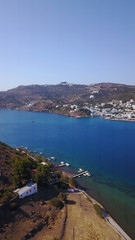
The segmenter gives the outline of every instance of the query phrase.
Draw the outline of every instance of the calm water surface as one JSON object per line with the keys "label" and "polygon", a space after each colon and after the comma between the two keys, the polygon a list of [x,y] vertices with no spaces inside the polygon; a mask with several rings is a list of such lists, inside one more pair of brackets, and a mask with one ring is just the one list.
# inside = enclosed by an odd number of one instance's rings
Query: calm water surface
{"label": "calm water surface", "polygon": [[[70,170],[77,171],[80,167],[91,172],[93,177],[83,177],[79,178],[79,182],[87,191],[89,193],[103,204],[112,216],[129,235],[133,239],[135,239],[135,156],[135,122],[131,122],[109,121],[102,119],[86,118],[76,119],[55,114],[27,112],[4,110],[0,110],[0,140],[14,147],[23,146],[27,146],[31,150],[36,150],[39,152],[43,152],[46,157],[51,156],[55,156],[59,162],[61,161],[65,161],[71,164]],[[34,123],[30,122],[34,119]]]}

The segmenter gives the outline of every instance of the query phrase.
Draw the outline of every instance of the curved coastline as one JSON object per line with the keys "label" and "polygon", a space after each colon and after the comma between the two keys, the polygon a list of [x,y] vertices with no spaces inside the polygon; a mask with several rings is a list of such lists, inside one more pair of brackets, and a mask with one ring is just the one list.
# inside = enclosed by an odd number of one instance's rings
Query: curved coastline
{"label": "curved coastline", "polygon": [[[57,115],[58,114],[50,113],[51,114]],[[134,234],[133,233],[132,238],[134,238]],[[102,201],[103,206],[104,204],[104,202]],[[63,114],[59,114],[62,116],[63,116]],[[32,125],[32,127],[34,126],[36,125]],[[129,232],[128,232],[129,234],[131,233]],[[30,118],[33,119],[35,118]],[[120,121],[122,120],[117,120]],[[135,124],[130,124],[133,125]],[[42,113],[44,113],[43,111]],[[109,120],[111,120],[110,118]],[[35,147],[34,145],[33,147]],[[53,154],[55,154],[54,152]],[[96,197],[94,198],[96,199]],[[67,117],[68,117],[68,116],[67,115]],[[85,117],[84,116],[84,118],[85,118]],[[82,187],[82,189],[83,189],[83,188]],[[84,189],[85,189],[85,188],[84,187]],[[98,198],[97,197],[97,199],[98,199]],[[100,199],[99,200],[100,202]],[[95,201],[96,201],[97,200],[95,200]],[[106,209],[107,209],[107,208],[106,207]],[[111,214],[111,211],[110,212]],[[117,216],[117,215],[116,214],[116,216]],[[116,219],[116,218],[115,217],[115,219]],[[134,233],[134,230],[133,231]],[[124,239],[125,239],[125,238],[124,237]]]}
{"label": "curved coastline", "polygon": [[[79,183],[79,187],[75,189],[78,191],[86,198],[90,198],[90,200],[91,200],[93,204],[98,204],[103,210],[103,214],[106,221],[124,240],[132,240],[127,234],[118,224],[109,214],[106,210],[104,206],[98,201],[89,194],[84,190],[83,189]],[[70,171],[62,170],[63,173],[69,175],[67,176],[71,177],[75,174],[74,173]]]}
{"label": "curved coastline", "polygon": [[31,112],[35,113],[33,112],[40,113],[45,113],[54,114],[67,117],[71,117],[76,119],[85,118],[102,118],[106,120],[116,121],[125,122],[135,122],[135,119],[131,118],[133,119],[118,119],[116,118],[112,119],[114,118],[102,117],[94,117],[83,115],[79,116],[81,115],[73,116],[75,115],[71,115],[67,113],[63,114],[65,113],[58,112],[46,111],[30,110],[16,109],[12,109],[4,108],[2,109],[0,109],[0,110],[4,110],[17,111]]}
{"label": "curved coastline", "polygon": [[100,206],[103,210],[103,214],[106,221],[112,228],[116,230],[118,234],[120,234],[121,237],[125,240],[132,240],[127,234],[118,224],[112,217],[108,214],[103,205],[101,205],[98,201],[93,198],[88,194],[86,193],[87,192],[81,189],[78,190],[81,192],[87,199],[87,197],[91,199],[89,200],[91,200],[93,204],[97,204],[100,205]]}

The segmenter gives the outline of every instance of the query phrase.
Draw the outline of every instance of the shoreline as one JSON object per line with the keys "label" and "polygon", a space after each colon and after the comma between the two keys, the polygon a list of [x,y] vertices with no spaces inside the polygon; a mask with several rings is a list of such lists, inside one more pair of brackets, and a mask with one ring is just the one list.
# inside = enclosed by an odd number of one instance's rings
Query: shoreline
{"label": "shoreline", "polygon": [[[91,195],[90,198],[92,198]],[[112,119],[107,119],[110,120]],[[95,198],[94,200],[96,201]],[[126,239],[125,237],[124,239]],[[131,239],[130,237],[129,239]],[[114,120],[115,120],[115,119],[114,118]],[[120,121],[120,120],[119,119],[119,121]],[[63,170],[62,169],[62,171],[63,171]],[[65,171],[66,173],[66,170]]]}
{"label": "shoreline", "polygon": [[116,121],[129,122],[135,122],[135,120],[131,119],[132,120],[126,119],[111,119],[107,118],[109,119],[103,118],[106,120]]}
{"label": "shoreline", "polygon": [[4,108],[6,109],[0,109],[0,110],[4,110],[19,111],[33,112],[44,113],[57,114],[62,116],[69,117],[77,119],[84,118],[98,118],[98,119],[100,118],[106,120],[116,121],[129,122],[135,122],[135,119],[113,119],[105,117],[97,117],[85,116],[81,116],[77,115],[79,116],[74,116],[67,114],[59,113],[48,111],[33,111],[35,110],[31,111],[33,110],[28,111],[30,110],[15,109],[10,109]]}
{"label": "shoreline", "polygon": [[103,210],[103,212],[104,218],[109,225],[114,229],[115,229],[116,232],[125,240],[132,240],[127,234],[118,224],[110,215],[105,209],[105,207],[95,199],[93,197],[92,198],[90,194],[86,194],[88,193],[82,189],[80,189],[80,191],[87,199],[87,197],[91,199],[89,200],[91,200],[93,204],[98,204]]}
{"label": "shoreline", "polygon": [[[116,232],[125,240],[132,240],[127,234],[118,224],[110,215],[106,210],[104,206],[89,194],[84,190],[83,191],[83,187],[79,184],[78,183],[79,187],[75,189],[77,190],[77,191],[82,194],[85,198],[89,198],[93,204],[98,204],[103,210],[103,212],[104,218],[109,225],[114,229],[115,229]],[[76,173],[75,171],[59,168],[58,166],[53,163],[54,166],[58,168],[56,169],[60,169],[63,174],[68,176],[72,178]],[[35,158],[31,156],[30,156],[28,151],[26,150],[27,155],[31,157],[31,158]]]}
{"label": "shoreline", "polygon": [[[90,198],[90,200],[91,200],[93,204],[98,204],[103,210],[103,212],[104,218],[109,225],[125,240],[132,240],[128,235],[119,225],[110,215],[109,212],[108,214],[104,206],[99,202],[95,199],[89,194],[84,190],[83,189],[79,183],[79,188],[75,188],[86,198]],[[73,172],[66,170],[68,171],[64,170],[61,170],[64,175],[66,175],[70,177],[71,177],[75,174]]]}
{"label": "shoreline", "polygon": [[[109,225],[114,229],[115,229],[116,232],[125,240],[132,240],[128,235],[111,216],[106,210],[104,206],[97,200],[90,195],[90,194],[85,191],[81,185],[82,184],[78,184],[78,188],[75,188],[86,198],[90,198],[90,200],[91,200],[93,204],[98,204],[103,210],[103,212],[104,218]],[[52,163],[57,169],[61,170],[61,172],[65,175],[66,175],[71,178],[75,175],[76,175],[77,172],[75,171],[70,170],[72,169],[68,170],[70,169],[64,169],[60,167],[56,164],[54,162]]]}

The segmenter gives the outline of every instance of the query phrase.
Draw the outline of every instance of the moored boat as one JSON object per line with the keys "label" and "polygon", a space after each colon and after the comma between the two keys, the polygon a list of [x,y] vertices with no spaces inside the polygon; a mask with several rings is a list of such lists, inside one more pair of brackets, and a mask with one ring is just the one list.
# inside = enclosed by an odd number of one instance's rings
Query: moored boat
{"label": "moored boat", "polygon": [[69,163],[65,163],[66,166],[70,166],[70,164]]}
{"label": "moored boat", "polygon": [[82,172],[85,171],[81,168],[79,168],[78,172]]}

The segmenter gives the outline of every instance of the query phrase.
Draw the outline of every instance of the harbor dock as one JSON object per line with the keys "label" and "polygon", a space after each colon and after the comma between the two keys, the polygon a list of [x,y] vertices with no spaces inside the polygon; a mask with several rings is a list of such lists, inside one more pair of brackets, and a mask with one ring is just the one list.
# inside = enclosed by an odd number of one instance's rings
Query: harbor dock
{"label": "harbor dock", "polygon": [[59,167],[63,167],[67,165],[64,163],[62,164],[60,164]]}
{"label": "harbor dock", "polygon": [[[75,178],[79,177],[83,175],[88,176],[90,177],[91,174],[86,170],[87,171],[84,171],[75,175],[75,176],[72,177]],[[87,175],[85,175],[85,174],[86,174]]]}
{"label": "harbor dock", "polygon": [[89,174],[88,177],[89,176],[91,175],[91,173],[90,175],[89,173],[86,169],[86,171],[82,171],[82,172],[77,174],[74,176],[72,177],[75,178],[76,178],[82,175],[86,174]]}

